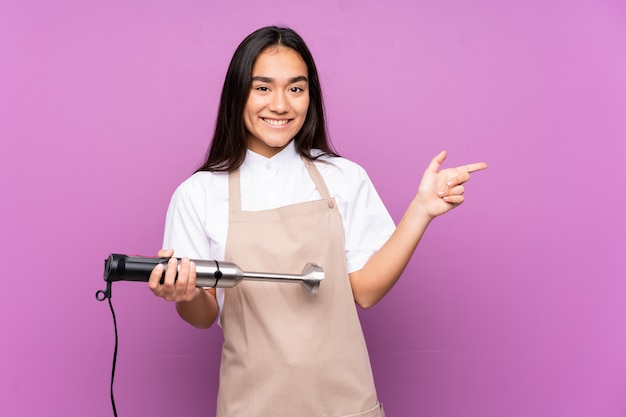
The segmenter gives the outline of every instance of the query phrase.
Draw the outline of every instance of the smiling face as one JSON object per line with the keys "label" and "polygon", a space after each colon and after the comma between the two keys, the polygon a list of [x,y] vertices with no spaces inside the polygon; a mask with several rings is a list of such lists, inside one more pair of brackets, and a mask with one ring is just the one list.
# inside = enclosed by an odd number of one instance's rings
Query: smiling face
{"label": "smiling face", "polygon": [[298,53],[290,48],[278,46],[268,48],[258,56],[252,69],[252,80],[251,89],[244,110],[243,118],[247,134],[247,147],[251,150],[268,158],[275,155],[287,146],[300,130],[306,118],[309,104],[308,71],[307,66]]}

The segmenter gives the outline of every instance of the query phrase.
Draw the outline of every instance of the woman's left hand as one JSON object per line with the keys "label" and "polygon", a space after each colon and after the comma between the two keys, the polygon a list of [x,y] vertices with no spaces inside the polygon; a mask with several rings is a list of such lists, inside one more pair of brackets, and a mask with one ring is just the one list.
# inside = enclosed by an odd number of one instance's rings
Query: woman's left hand
{"label": "woman's left hand", "polygon": [[413,202],[431,219],[447,212],[463,203],[464,199],[465,184],[470,178],[472,172],[482,170],[487,168],[487,164],[483,162],[475,163],[448,169],[440,170],[441,165],[445,160],[447,155],[446,151],[443,151],[434,157],[425,171],[419,186],[418,192]]}

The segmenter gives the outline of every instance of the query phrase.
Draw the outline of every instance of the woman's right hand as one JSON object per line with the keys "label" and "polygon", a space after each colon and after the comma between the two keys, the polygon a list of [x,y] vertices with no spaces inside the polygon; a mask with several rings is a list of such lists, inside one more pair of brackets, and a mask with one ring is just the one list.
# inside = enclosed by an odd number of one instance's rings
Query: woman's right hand
{"label": "woman's right hand", "polygon": [[162,250],[159,251],[157,256],[161,258],[170,258],[168,262],[163,284],[160,283],[164,268],[162,264],[157,265],[153,270],[149,279],[148,286],[155,295],[169,301],[174,301],[178,302],[185,301],[190,301],[194,299],[201,293],[202,289],[196,286],[196,270],[195,263],[191,262],[188,258],[182,258],[177,280],[176,273],[178,269],[178,260],[173,257],[174,250]]}

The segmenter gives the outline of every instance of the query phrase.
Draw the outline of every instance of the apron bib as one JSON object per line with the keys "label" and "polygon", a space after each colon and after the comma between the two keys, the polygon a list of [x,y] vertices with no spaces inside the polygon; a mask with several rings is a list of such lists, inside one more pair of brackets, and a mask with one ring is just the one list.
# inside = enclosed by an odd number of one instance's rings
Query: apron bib
{"label": "apron bib", "polygon": [[366,345],[358,317],[345,263],[344,233],[341,216],[318,170],[311,161],[304,161],[322,199],[267,210],[252,212],[241,211],[239,171],[229,173],[229,222],[225,255],[225,260],[236,264],[246,271],[300,274],[306,263],[316,263],[324,268],[325,277],[316,296],[307,295],[301,285],[296,283],[255,282],[245,281],[233,288],[226,289],[221,321],[224,334],[218,398],[217,417],[383,417],[382,407],[378,403]]}

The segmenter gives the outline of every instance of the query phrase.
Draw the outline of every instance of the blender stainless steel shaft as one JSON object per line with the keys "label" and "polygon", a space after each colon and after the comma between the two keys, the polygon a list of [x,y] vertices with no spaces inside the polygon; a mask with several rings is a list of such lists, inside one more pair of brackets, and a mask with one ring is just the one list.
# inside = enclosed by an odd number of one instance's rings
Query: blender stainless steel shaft
{"label": "blender stainless steel shaft", "polygon": [[[200,287],[211,288],[217,287],[222,288],[232,288],[243,280],[264,281],[295,283],[300,283],[309,295],[317,294],[321,281],[325,278],[323,268],[313,263],[306,264],[300,275],[275,273],[251,272],[244,271],[235,264],[230,262],[209,260],[192,260],[196,266],[196,285]],[[118,281],[138,281],[147,282],[154,267],[159,263],[164,265],[163,277],[167,268],[168,258],[156,258],[111,254],[105,261],[105,267],[104,278],[107,283]],[[180,261],[177,266],[180,270]]]}

